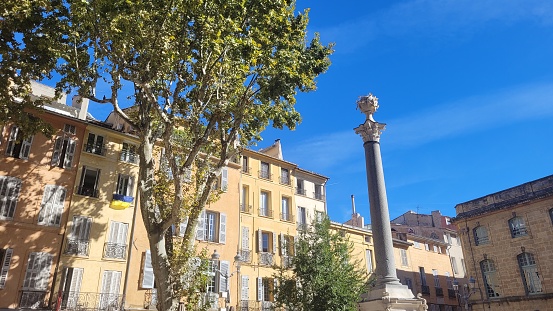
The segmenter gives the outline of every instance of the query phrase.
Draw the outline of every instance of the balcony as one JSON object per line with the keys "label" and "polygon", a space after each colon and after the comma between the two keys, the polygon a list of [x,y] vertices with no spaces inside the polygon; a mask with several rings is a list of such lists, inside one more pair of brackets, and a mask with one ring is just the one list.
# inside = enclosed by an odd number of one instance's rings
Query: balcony
{"label": "balcony", "polygon": [[444,296],[443,289],[444,288],[439,287],[435,287],[436,295],[438,297],[442,297]]}
{"label": "balcony", "polygon": [[448,297],[451,298],[456,298],[456,294],[454,289],[448,289]]}
{"label": "balcony", "polygon": [[45,301],[46,291],[32,290],[23,290],[21,293],[21,297],[19,305],[20,308],[39,309],[44,308],[45,306]]}
{"label": "balcony", "polygon": [[280,220],[283,221],[290,222],[294,222],[294,218],[292,214],[288,212],[289,213],[280,213]]}
{"label": "balcony", "polygon": [[251,214],[252,212],[252,205],[244,204],[246,203],[241,203],[240,206],[240,211],[244,213]]}
{"label": "balcony", "polygon": [[426,285],[421,285],[421,293],[424,295],[430,295],[430,287]]}
{"label": "balcony", "polygon": [[286,185],[290,186],[291,185],[291,181],[289,176],[280,176],[279,179],[279,183],[282,185]]}
{"label": "balcony", "polygon": [[272,253],[266,252],[263,252],[259,253],[259,265],[272,266],[274,263],[274,254]]}
{"label": "balcony", "polygon": [[258,177],[262,179],[271,180],[272,180],[272,174],[271,174],[267,171],[260,170],[259,172],[258,170]]}
{"label": "balcony", "polygon": [[77,194],[90,197],[98,198],[99,194],[98,190],[94,188],[87,186],[79,186],[81,187],[77,187]]}
{"label": "balcony", "polygon": [[302,188],[297,188],[296,186],[296,194],[304,196],[306,196],[306,190]]}
{"label": "balcony", "polygon": [[156,309],[157,301],[157,289],[153,288],[146,291],[145,295],[144,308],[147,309]]}
{"label": "balcony", "polygon": [[65,254],[67,255],[71,255],[84,256],[88,257],[89,253],[89,250],[90,242],[91,241],[82,239],[68,238],[65,250]]}
{"label": "balcony", "polygon": [[106,151],[105,144],[98,144],[94,143],[92,144],[85,144],[85,146],[84,151],[88,153],[94,154],[102,156],[105,156]]}
{"label": "balcony", "polygon": [[134,164],[138,164],[139,158],[139,157],[136,153],[127,151],[122,151],[120,155],[120,161]]}
{"label": "balcony", "polygon": [[297,223],[297,230],[300,231],[307,231],[307,229],[308,227],[306,223]]}
{"label": "balcony", "polygon": [[283,256],[282,257],[282,266],[285,268],[291,268],[292,266],[293,260],[293,256],[285,255]]}
{"label": "balcony", "polygon": [[324,201],[325,200],[325,196],[322,193],[314,192],[314,197],[315,199]]}
{"label": "balcony", "polygon": [[241,262],[248,263],[250,263],[252,258],[251,257],[251,250],[246,249],[242,249],[240,250]]}
{"label": "balcony", "polygon": [[104,247],[104,258],[115,259],[126,259],[126,250],[127,246],[124,244],[117,243],[107,242]]}
{"label": "balcony", "polygon": [[264,217],[272,218],[273,216],[272,210],[267,208],[259,208],[258,211],[258,215]]}
{"label": "balcony", "polygon": [[122,300],[123,296],[118,294],[112,293],[77,292],[61,292],[55,302],[56,301],[61,303],[59,310],[73,310],[77,311],[82,310],[109,310],[107,311],[123,310],[122,305]]}

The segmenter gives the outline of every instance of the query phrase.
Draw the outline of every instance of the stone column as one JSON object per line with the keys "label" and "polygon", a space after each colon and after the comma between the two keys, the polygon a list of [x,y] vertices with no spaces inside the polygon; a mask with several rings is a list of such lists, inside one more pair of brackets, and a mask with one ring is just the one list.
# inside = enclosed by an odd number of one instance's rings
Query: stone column
{"label": "stone column", "polygon": [[377,284],[364,298],[366,302],[360,304],[360,310],[427,310],[425,299],[417,299],[407,287],[401,284],[397,277],[389,213],[380,148],[380,135],[386,124],[378,123],[372,118],[378,107],[378,98],[370,94],[360,98],[357,102],[357,108],[367,116],[364,123],[353,130],[362,136],[364,143],[370,210],[370,215],[376,263]]}

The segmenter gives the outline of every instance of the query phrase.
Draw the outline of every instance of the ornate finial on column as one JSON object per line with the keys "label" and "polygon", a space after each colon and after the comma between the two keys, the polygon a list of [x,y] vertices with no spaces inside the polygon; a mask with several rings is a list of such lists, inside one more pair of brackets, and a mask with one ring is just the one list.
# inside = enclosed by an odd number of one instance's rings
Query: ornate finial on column
{"label": "ornate finial on column", "polygon": [[379,107],[378,102],[378,98],[369,92],[369,95],[361,96],[357,101],[357,108],[366,115],[366,121],[358,127],[354,129],[356,133],[361,135],[364,142],[373,141],[379,142],[381,133],[385,128],[385,124],[376,122],[373,117],[373,115]]}

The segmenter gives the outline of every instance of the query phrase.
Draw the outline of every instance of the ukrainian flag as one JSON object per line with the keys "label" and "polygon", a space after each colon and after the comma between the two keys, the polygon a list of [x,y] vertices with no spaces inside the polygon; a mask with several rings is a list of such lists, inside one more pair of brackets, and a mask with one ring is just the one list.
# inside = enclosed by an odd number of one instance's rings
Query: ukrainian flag
{"label": "ukrainian flag", "polygon": [[110,208],[117,210],[122,210],[130,207],[131,203],[132,203],[134,198],[132,196],[128,196],[117,194],[113,194],[113,200],[111,201]]}

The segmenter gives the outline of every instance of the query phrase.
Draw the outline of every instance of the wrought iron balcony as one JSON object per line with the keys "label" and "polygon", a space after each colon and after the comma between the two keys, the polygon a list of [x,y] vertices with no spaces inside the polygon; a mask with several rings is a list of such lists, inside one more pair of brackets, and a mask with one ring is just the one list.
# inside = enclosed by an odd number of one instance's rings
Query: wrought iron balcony
{"label": "wrought iron balcony", "polygon": [[280,213],[280,220],[289,222],[293,222],[294,220],[294,219],[293,215],[289,212],[287,213]]}
{"label": "wrought iron balcony", "polygon": [[442,297],[444,296],[443,289],[444,288],[439,287],[435,287],[436,295],[438,297]]}
{"label": "wrought iron balcony", "polygon": [[246,203],[241,203],[240,206],[240,211],[244,213],[251,214],[252,212],[252,205],[244,204]]}
{"label": "wrought iron balcony", "polygon": [[144,308],[147,309],[156,309],[157,301],[157,289],[153,288],[146,291],[145,295]]}
{"label": "wrought iron balcony", "polygon": [[79,186],[81,187],[77,187],[77,194],[91,197],[98,198],[99,194],[98,190],[92,187],[86,186]]}
{"label": "wrought iron balcony", "polygon": [[259,172],[258,170],[258,177],[264,179],[268,180],[272,180],[272,176],[274,176],[267,171],[260,170]]}
{"label": "wrought iron balcony", "polygon": [[291,183],[290,177],[288,176],[280,176],[279,179],[280,184],[285,185],[290,185]]}
{"label": "wrought iron balcony", "polygon": [[282,257],[282,266],[285,268],[291,268],[292,266],[293,260],[293,256],[285,255],[283,256]]}
{"label": "wrought iron balcony", "polygon": [[88,153],[104,156],[105,156],[106,151],[105,144],[101,144],[94,143],[90,144],[85,144],[85,146],[84,151]]}
{"label": "wrought iron balcony", "polygon": [[274,254],[272,253],[266,252],[263,252],[259,253],[259,264],[261,265],[265,265],[270,266],[274,264]]}
{"label": "wrought iron balcony", "polygon": [[65,250],[65,254],[70,255],[84,256],[88,256],[89,255],[89,251],[90,241],[88,240],[72,238],[68,238]]}
{"label": "wrought iron balcony", "polygon": [[296,187],[296,194],[304,196],[306,196],[306,191],[305,189]]}
{"label": "wrought iron balcony", "polygon": [[264,217],[272,218],[273,216],[272,210],[268,208],[259,208],[258,211],[258,215]]}
{"label": "wrought iron balcony", "polygon": [[251,250],[246,249],[242,249],[240,250],[241,262],[243,262],[247,263],[251,262]]}
{"label": "wrought iron balcony", "polygon": [[325,196],[322,193],[314,192],[314,197],[315,199],[324,201],[325,200]]}
{"label": "wrought iron balcony", "polygon": [[138,164],[139,158],[139,156],[134,152],[126,151],[122,151],[120,155],[120,161],[134,164]]}
{"label": "wrought iron balcony", "polygon": [[424,295],[430,295],[430,287],[427,285],[421,285],[421,293]]}
{"label": "wrought iron balcony", "polygon": [[308,225],[305,223],[297,223],[297,230],[300,231],[307,231]]}
{"label": "wrought iron balcony", "polygon": [[46,291],[28,290],[24,290],[22,291],[21,292],[21,296],[19,306],[21,308],[37,309],[44,308],[45,306],[45,301]]}
{"label": "wrought iron balcony", "polygon": [[103,310],[110,311],[123,310],[122,301],[123,296],[118,294],[110,293],[79,292],[78,292],[61,292],[60,295],[56,301],[61,303],[59,310],[73,310],[77,311],[86,310]]}
{"label": "wrought iron balcony", "polygon": [[261,301],[261,306],[260,310],[263,311],[273,311],[274,309],[274,307],[273,302],[269,301]]}
{"label": "wrought iron balcony", "polygon": [[127,246],[125,244],[121,244],[117,243],[107,242],[104,247],[104,258],[119,259],[125,259],[126,257],[126,250]]}

